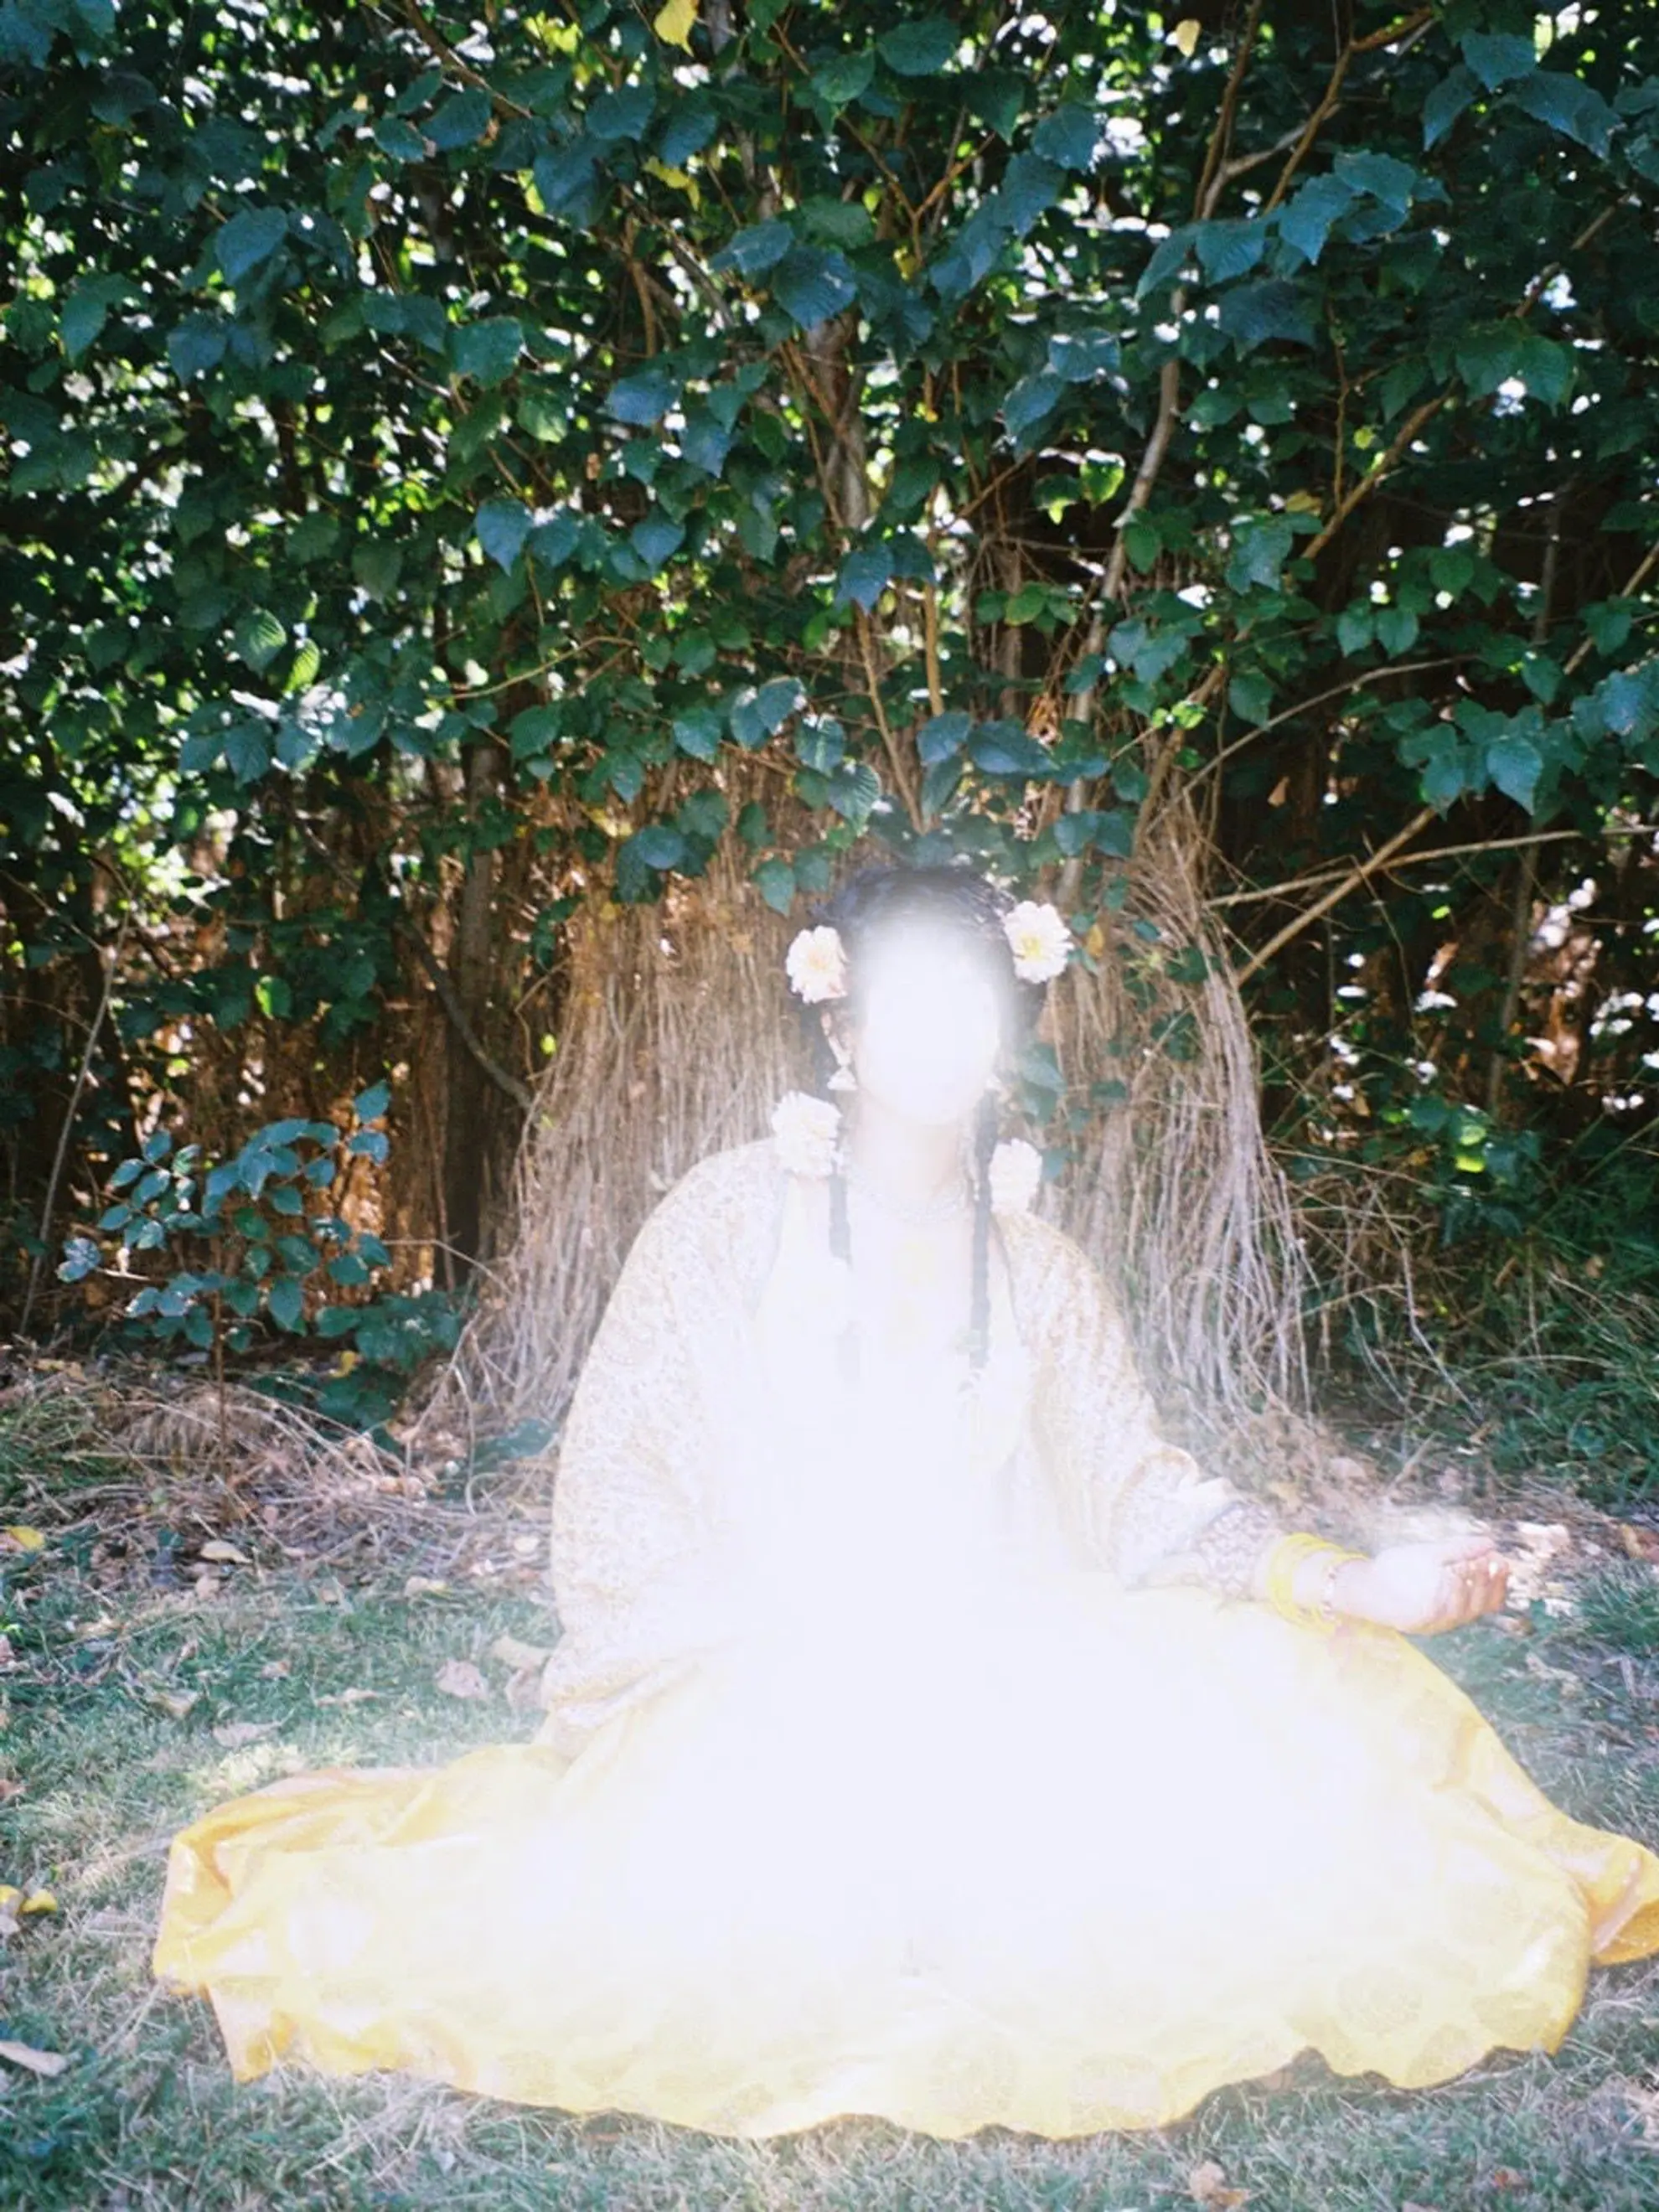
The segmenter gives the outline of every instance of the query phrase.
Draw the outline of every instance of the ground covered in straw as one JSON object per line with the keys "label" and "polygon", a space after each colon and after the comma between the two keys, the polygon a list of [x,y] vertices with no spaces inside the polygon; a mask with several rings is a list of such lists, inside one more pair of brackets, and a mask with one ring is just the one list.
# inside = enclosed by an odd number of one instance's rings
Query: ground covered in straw
{"label": "ground covered in straw", "polygon": [[[814,2208],[814,2212],[1112,2212],[1249,2203],[1259,2212],[1405,2212],[1407,2207],[1647,2212],[1659,2199],[1659,1961],[1602,1972],[1559,2056],[1498,2054],[1462,2081],[1424,2094],[1337,2077],[1307,2057],[1272,2083],[1218,2093],[1187,2121],[1158,2133],[1048,2142],[994,2130],[953,2145],[854,2118],[771,2144],[719,2141],[611,2114],[582,2123],[389,2077],[329,2082],[289,2066],[240,2088],[231,2082],[207,2006],[158,1994],[147,1968],[169,1835],[209,1803],[285,1772],[326,1764],[425,1762],[532,1729],[533,1653],[554,1632],[542,1581],[546,1471],[527,1468],[483,1480],[311,1449],[234,1405],[208,1451],[196,1409],[160,1395],[138,1406],[66,1370],[0,1390],[0,1877],[21,1892],[0,1921],[0,2205],[50,2212],[427,2208]],[[1480,1509],[1523,1564],[1510,1615],[1435,1641],[1433,1655],[1472,1691],[1543,1786],[1578,1815],[1659,1841],[1659,1530],[1515,1493]],[[1441,1511],[1471,1484],[1467,1461],[1449,1467],[1417,1441],[1382,1504],[1401,1522]],[[1332,1533],[1355,1522],[1352,1468]]]}

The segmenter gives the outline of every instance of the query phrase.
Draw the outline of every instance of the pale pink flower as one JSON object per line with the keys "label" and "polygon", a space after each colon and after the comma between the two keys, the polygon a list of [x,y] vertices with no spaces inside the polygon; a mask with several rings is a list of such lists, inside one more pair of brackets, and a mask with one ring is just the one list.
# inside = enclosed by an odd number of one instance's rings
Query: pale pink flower
{"label": "pale pink flower", "polygon": [[1000,1141],[991,1154],[988,1170],[993,1211],[1004,1213],[1028,1212],[1036,1194],[1042,1179],[1043,1158],[1038,1149],[1023,1139]]}
{"label": "pale pink flower", "polygon": [[1013,955],[1016,972],[1023,980],[1044,983],[1060,973],[1066,966],[1073,939],[1063,918],[1051,903],[1021,901],[1004,918],[1003,927]]}
{"label": "pale pink flower", "polygon": [[811,1177],[827,1177],[833,1167],[841,1115],[834,1103],[805,1092],[792,1091],[785,1093],[773,1110],[771,1124],[777,1156],[788,1172]]}
{"label": "pale pink flower", "polygon": [[791,988],[808,1004],[844,997],[847,988],[845,956],[839,933],[831,925],[801,930],[792,941],[785,960]]}

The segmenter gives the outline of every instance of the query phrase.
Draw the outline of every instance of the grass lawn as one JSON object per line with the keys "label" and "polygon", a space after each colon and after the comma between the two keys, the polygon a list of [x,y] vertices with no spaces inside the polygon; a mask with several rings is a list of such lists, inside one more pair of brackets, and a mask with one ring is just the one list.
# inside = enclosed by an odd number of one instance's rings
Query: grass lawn
{"label": "grass lawn", "polygon": [[[373,1542],[280,1547],[281,1528],[221,1521],[248,1564],[222,1563],[198,1590],[197,1552],[213,1531],[202,1510],[115,1469],[41,1468],[37,1439],[7,1434],[0,1407],[0,1520],[40,1527],[43,1549],[6,1549],[0,1678],[0,1881],[51,1889],[58,1909],[28,1913],[0,1947],[0,2037],[70,2058],[52,2076],[0,2062],[0,2208],[58,2212],[405,2208],[795,2208],[1074,2212],[1248,2203],[1258,2212],[1406,2212],[1406,2209],[1651,2212],[1659,2203],[1659,1960],[1596,1972],[1581,2017],[1558,2056],[1497,2053],[1463,2081],[1425,2093],[1337,2077],[1307,2054],[1273,2083],[1224,2090],[1167,2130],[1052,2142],[994,2130],[950,2144],[856,2118],[768,2143],[722,2140],[613,2114],[583,2122],[388,2075],[329,2081],[294,2065],[234,2086],[207,2004],[158,1992],[148,1968],[168,1837],[211,1802],[320,1764],[434,1762],[533,1729],[534,1714],[508,1701],[509,1667],[490,1651],[499,1636],[549,1643],[535,1497],[447,1519],[441,1557],[419,1509],[382,1521]],[[1659,1843],[1659,1571],[1575,1519],[1550,1604],[1434,1640],[1432,1653],[1474,1695],[1538,1780],[1570,1813]],[[456,1697],[437,1681],[449,1662],[474,1662],[488,1693]]]}

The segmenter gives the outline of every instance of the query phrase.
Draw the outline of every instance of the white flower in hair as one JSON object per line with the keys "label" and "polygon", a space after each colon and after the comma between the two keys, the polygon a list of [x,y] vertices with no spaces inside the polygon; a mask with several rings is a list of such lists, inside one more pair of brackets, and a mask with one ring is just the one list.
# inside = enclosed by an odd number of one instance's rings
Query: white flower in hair
{"label": "white flower in hair", "polygon": [[772,1111],[771,1124],[777,1156],[787,1171],[809,1177],[827,1177],[833,1166],[840,1123],[840,1112],[832,1103],[799,1091],[787,1091]]}
{"label": "white flower in hair", "polygon": [[844,997],[847,989],[845,955],[839,933],[830,925],[800,930],[790,944],[785,961],[791,987],[801,999],[811,1004]]}
{"label": "white flower in hair", "polygon": [[1004,917],[1003,927],[1013,955],[1016,971],[1024,981],[1044,982],[1060,973],[1066,964],[1073,939],[1063,918],[1051,903],[1021,901]]}
{"label": "white flower in hair", "polygon": [[1000,1141],[991,1154],[988,1170],[992,1209],[1000,1213],[1028,1212],[1038,1189],[1042,1175],[1042,1156],[1036,1147],[1022,1139]]}

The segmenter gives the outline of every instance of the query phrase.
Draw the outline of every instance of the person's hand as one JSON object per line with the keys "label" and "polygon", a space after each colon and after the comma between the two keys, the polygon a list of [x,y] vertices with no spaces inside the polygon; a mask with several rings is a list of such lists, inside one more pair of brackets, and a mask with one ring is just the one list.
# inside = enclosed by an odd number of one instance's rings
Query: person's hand
{"label": "person's hand", "polygon": [[1506,1598],[1510,1564],[1488,1537],[1476,1535],[1390,1544],[1369,1558],[1345,1563],[1335,1576],[1332,1602],[1336,1612],[1415,1635],[1435,1634],[1465,1624],[1502,1607]]}

